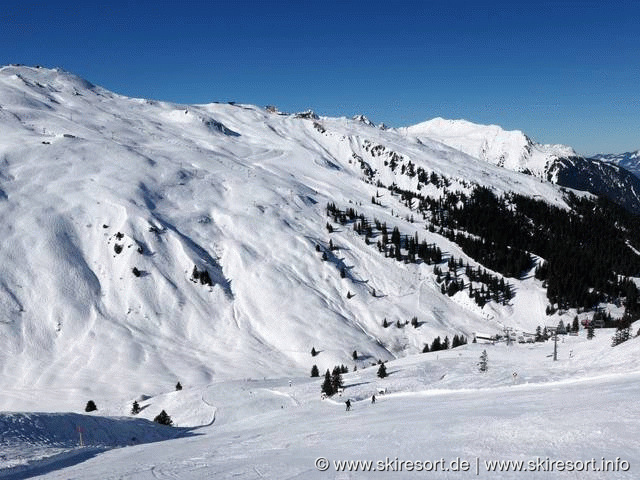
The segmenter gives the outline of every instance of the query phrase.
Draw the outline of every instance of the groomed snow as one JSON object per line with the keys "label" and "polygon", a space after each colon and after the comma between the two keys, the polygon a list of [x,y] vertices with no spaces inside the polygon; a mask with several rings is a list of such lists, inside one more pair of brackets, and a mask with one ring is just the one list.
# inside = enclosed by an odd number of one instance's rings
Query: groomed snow
{"label": "groomed snow", "polygon": [[[566,336],[559,339],[558,362],[551,361],[552,342],[531,345],[471,344],[457,349],[413,356],[387,363],[388,378],[380,379],[376,376],[377,366],[364,367],[364,360],[357,372],[344,375],[345,388],[342,395],[323,400],[319,397],[321,379],[297,378],[236,380],[216,383],[200,390],[175,392],[169,395],[185,395],[184,404],[172,404],[173,412],[188,411],[203,401],[217,407],[215,422],[206,426],[180,433],[179,429],[158,426],[156,430],[175,431],[179,438],[158,443],[143,443],[151,428],[119,417],[110,418],[110,432],[118,432],[125,438],[137,435],[138,445],[130,441],[125,449],[115,441],[98,449],[95,445],[60,451],[44,429],[38,430],[37,448],[28,444],[36,434],[24,428],[21,439],[25,454],[42,455],[46,445],[54,456],[48,461],[34,461],[31,470],[21,470],[22,474],[37,473],[46,479],[131,478],[239,479],[268,478],[372,478],[372,472],[337,472],[333,462],[327,472],[318,471],[314,462],[318,456],[331,460],[411,461],[466,460],[470,465],[470,472],[375,472],[381,478],[416,478],[427,473],[435,478],[476,478],[476,467],[483,478],[600,478],[635,479],[640,459],[639,426],[640,415],[631,406],[640,391],[640,340],[634,339],[613,349],[610,345],[611,330],[596,330],[596,338],[587,341],[584,330],[578,337]],[[591,462],[599,468],[602,458],[628,467],[628,471],[606,472],[582,471],[488,472],[487,461],[557,462]],[[44,423],[56,427],[49,435],[66,436],[67,444],[78,440],[73,425],[82,425],[87,439],[99,425],[95,416],[81,420],[78,416],[49,414],[49,419],[62,418],[73,427],[64,431],[50,420]],[[477,363],[482,350],[488,351],[489,371],[479,373]],[[0,471],[0,478],[11,478],[15,470]],[[346,413],[343,402],[349,398],[353,409]],[[6,422],[17,414],[4,414],[1,421]],[[378,396],[375,405],[369,400],[374,393]]]}

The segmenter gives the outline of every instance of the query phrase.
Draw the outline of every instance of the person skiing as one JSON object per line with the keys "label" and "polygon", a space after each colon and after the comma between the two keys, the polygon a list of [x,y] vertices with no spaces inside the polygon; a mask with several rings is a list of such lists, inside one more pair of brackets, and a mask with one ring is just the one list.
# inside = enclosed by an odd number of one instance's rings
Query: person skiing
{"label": "person skiing", "polygon": [[375,394],[373,394],[371,399],[371,403],[374,404],[375,404],[376,401]]}
{"label": "person skiing", "polygon": [[351,405],[351,403],[349,399],[347,399],[345,403],[346,403],[346,411],[350,411]]}

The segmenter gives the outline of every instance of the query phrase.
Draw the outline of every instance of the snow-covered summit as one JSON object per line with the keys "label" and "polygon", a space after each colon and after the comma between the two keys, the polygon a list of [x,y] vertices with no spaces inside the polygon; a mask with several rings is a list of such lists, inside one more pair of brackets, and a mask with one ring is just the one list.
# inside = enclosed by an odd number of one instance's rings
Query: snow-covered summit
{"label": "snow-covered summit", "polygon": [[352,116],[354,117],[351,118],[356,121],[375,128],[375,124],[368,119],[365,115],[360,114]]}
{"label": "snow-covered summit", "polygon": [[420,139],[426,137],[445,144],[479,159],[514,171],[530,173],[544,179],[549,163],[557,158],[577,156],[575,152],[571,147],[560,145],[545,145],[534,142],[522,132],[518,130],[508,131],[496,125],[482,125],[463,120],[449,120],[440,117],[408,127],[397,130],[404,135]]}

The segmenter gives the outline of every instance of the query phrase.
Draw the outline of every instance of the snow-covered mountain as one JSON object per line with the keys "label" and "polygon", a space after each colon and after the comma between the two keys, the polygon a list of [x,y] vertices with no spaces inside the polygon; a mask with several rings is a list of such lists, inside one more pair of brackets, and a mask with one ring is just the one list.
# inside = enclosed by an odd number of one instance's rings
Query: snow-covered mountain
{"label": "snow-covered mountain", "polygon": [[409,127],[397,129],[399,132],[413,138],[421,139],[428,138],[452,147],[476,158],[510,170],[532,174],[541,178],[546,178],[549,163],[558,158],[576,156],[575,151],[570,147],[562,145],[545,145],[534,142],[520,130],[508,131],[496,125],[482,125],[463,120],[449,120],[441,118],[436,118]]}
{"label": "snow-covered mountain", "polygon": [[[580,156],[570,147],[563,145],[545,145],[535,142],[519,130],[507,131],[496,125],[482,125],[463,120],[450,120],[436,118],[413,126],[396,129],[399,133],[423,142],[428,139],[437,141],[466,153],[473,157],[513,171],[527,173],[562,186],[588,191],[596,195],[603,195],[635,212],[640,212],[640,182],[631,172],[637,176],[640,171],[637,154],[624,154],[620,156],[606,156],[589,159]],[[610,162],[623,168],[610,167]]]}
{"label": "snow-covered mountain", "polygon": [[[374,128],[362,119],[324,118],[310,112],[292,115],[244,104],[183,105],[123,97],[61,70],[8,66],[0,69],[0,207],[3,247],[0,251],[0,384],[3,389],[0,408],[39,407],[45,390],[48,405],[66,409],[78,403],[79,392],[113,396],[156,391],[179,379],[186,384],[205,384],[217,379],[307,374],[315,363],[321,371],[348,362],[355,349],[371,362],[417,353],[436,337],[500,332],[506,326],[530,332],[545,322],[546,292],[541,282],[529,276],[505,279],[516,296],[510,301],[476,304],[466,292],[444,295],[442,280],[432,265],[398,261],[374,248],[378,233],[361,237],[354,222],[338,226],[327,214],[327,204],[358,211],[361,226],[374,219],[443,251],[445,262],[452,257],[474,268],[483,266],[452,240],[429,226],[402,191],[440,197],[447,191],[468,194],[479,184],[498,194],[514,192],[566,209],[565,193],[554,184],[482,160],[430,138],[407,139],[407,132]],[[323,354],[312,358],[312,347]],[[415,327],[404,328],[416,316]]]}
{"label": "snow-covered mountain", "polygon": [[[418,180],[392,170],[388,163],[412,164],[456,180],[451,188],[468,189],[463,182],[483,178],[496,190],[538,195],[557,205],[565,205],[557,187],[477,160],[442,144],[407,143],[404,135],[371,127],[359,120],[278,114],[251,105],[221,104],[189,106],[120,96],[60,70],[9,66],[0,69],[0,187],[3,247],[0,252],[0,328],[4,345],[0,354],[0,382],[15,393],[2,396],[2,407],[16,407],[28,392],[59,387],[62,404],[78,401],[73,389],[113,390],[139,389],[142,376],[151,389],[180,377],[187,385],[217,379],[308,372],[314,362],[323,370],[348,359],[354,349],[375,360],[418,352],[436,336],[500,330],[505,322],[531,330],[540,320],[521,313],[545,309],[544,290],[528,281],[522,304],[480,307],[441,296],[432,270],[397,263],[376,253],[351,231],[336,232],[332,239],[340,248],[324,263],[315,247],[328,248],[326,204],[334,201],[344,208],[352,206],[410,234],[426,227],[407,221],[412,212],[396,196],[381,192],[376,182],[415,189]],[[418,329],[384,329],[383,319],[407,321],[416,315],[424,325]],[[438,235],[425,232],[428,241],[467,259],[458,246]],[[320,359],[310,357],[312,347],[324,352]],[[370,203],[377,193],[384,207]],[[195,274],[206,270],[210,282]]]}
{"label": "snow-covered mountain", "polygon": [[620,166],[631,172],[635,175],[640,177],[640,150],[632,152],[627,152],[619,154],[598,154],[593,156],[594,159]]}
{"label": "snow-covered mountain", "polygon": [[[543,282],[535,277],[546,264],[527,242],[535,238],[553,247],[554,238],[538,235],[534,218],[573,213],[560,227],[568,235],[579,227],[582,216],[600,219],[590,193],[564,190],[552,182],[493,161],[426,135],[417,137],[400,130],[376,128],[365,118],[325,118],[310,111],[292,114],[241,104],[182,105],[120,96],[61,70],[10,66],[0,68],[0,300],[0,410],[80,412],[90,398],[99,409],[90,415],[0,412],[0,477],[97,478],[107,477],[326,478],[313,467],[314,457],[365,454],[421,458],[426,450],[436,457],[510,455],[596,456],[637,462],[637,422],[608,423],[637,393],[638,339],[611,350],[610,331],[599,330],[595,341],[586,339],[584,329],[561,345],[558,363],[549,360],[550,344],[477,344],[419,355],[437,337],[490,337],[511,328],[522,341],[539,326],[590,320],[592,312],[563,306],[560,297],[549,311],[548,286],[565,272],[557,264]],[[321,373],[343,363],[350,368],[343,387],[355,410],[346,419],[341,397],[320,400],[318,379],[308,377],[314,364]],[[605,239],[617,238],[615,274],[637,257],[635,239],[625,235],[626,217],[616,212]],[[461,227],[465,202],[471,198],[486,201],[467,224],[478,224],[490,252],[467,253],[484,241]],[[499,234],[504,230],[521,244],[507,245],[505,265],[516,264],[518,275],[506,275],[483,264],[500,261]],[[180,428],[167,430],[150,422],[164,408]],[[568,255],[599,235],[597,227],[563,250]],[[476,362],[482,350],[489,349],[490,373],[478,375]],[[618,318],[625,311],[617,296],[601,306]],[[494,433],[480,450],[468,430]],[[389,378],[381,381],[376,374],[378,360],[388,361]],[[606,392],[606,401],[595,412],[591,401],[595,390]],[[509,253],[532,248],[524,267]],[[545,149],[533,145],[528,164],[540,162]],[[618,287],[605,270],[598,289]],[[137,419],[127,419],[134,398],[142,407]],[[383,391],[377,404],[370,403],[371,394]],[[426,260],[412,261],[421,246]],[[589,276],[589,268],[577,268],[576,275]],[[433,410],[424,416],[425,398]],[[520,204],[527,216],[515,216]],[[186,388],[174,391],[177,380]],[[514,225],[499,222],[514,217]]]}

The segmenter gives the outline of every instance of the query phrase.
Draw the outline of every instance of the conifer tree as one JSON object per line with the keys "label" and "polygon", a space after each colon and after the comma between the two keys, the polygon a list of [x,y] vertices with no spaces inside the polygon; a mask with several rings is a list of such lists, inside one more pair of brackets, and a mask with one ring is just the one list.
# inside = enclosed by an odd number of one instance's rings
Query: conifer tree
{"label": "conifer tree", "polygon": [[199,277],[200,273],[196,265],[195,264],[192,273],[192,280],[197,281],[199,280]]}
{"label": "conifer tree", "polygon": [[167,411],[163,410],[154,418],[154,422],[158,423],[162,425],[170,426],[174,423],[173,422],[171,418],[166,412]]}
{"label": "conifer tree", "polygon": [[177,382],[177,383],[175,387],[176,391],[178,391],[182,390],[182,386],[180,382]]}
{"label": "conifer tree", "polygon": [[487,350],[483,350],[482,354],[481,354],[479,363],[478,364],[480,372],[486,372],[488,369],[488,355],[486,351]]}
{"label": "conifer tree", "polygon": [[200,272],[200,283],[204,285],[212,286],[213,283],[207,270],[205,269],[204,271]]}
{"label": "conifer tree", "polygon": [[537,326],[535,334],[535,342],[541,342],[543,341],[542,334],[542,330],[540,326]]}
{"label": "conifer tree", "polygon": [[331,375],[328,369],[327,368],[322,386],[321,387],[321,391],[327,395],[328,396],[330,396],[334,394],[334,392],[331,380]]}
{"label": "conifer tree", "polygon": [[132,415],[134,415],[138,414],[141,410],[139,405],[137,401],[134,401],[132,405],[131,412]]}
{"label": "conifer tree", "polygon": [[387,373],[386,368],[384,363],[381,363],[377,372],[377,376],[380,378],[384,378],[387,377],[388,374]]}
{"label": "conifer tree", "polygon": [[97,409],[97,407],[94,401],[93,400],[89,400],[86,405],[85,408],[85,412],[89,412],[96,411]]}
{"label": "conifer tree", "polygon": [[319,371],[317,365],[314,364],[312,367],[311,372],[311,377],[319,377]]}
{"label": "conifer tree", "polygon": [[331,376],[331,382],[332,388],[334,393],[338,391],[343,385],[343,381],[342,377],[341,372],[342,371],[340,367],[337,367]]}

